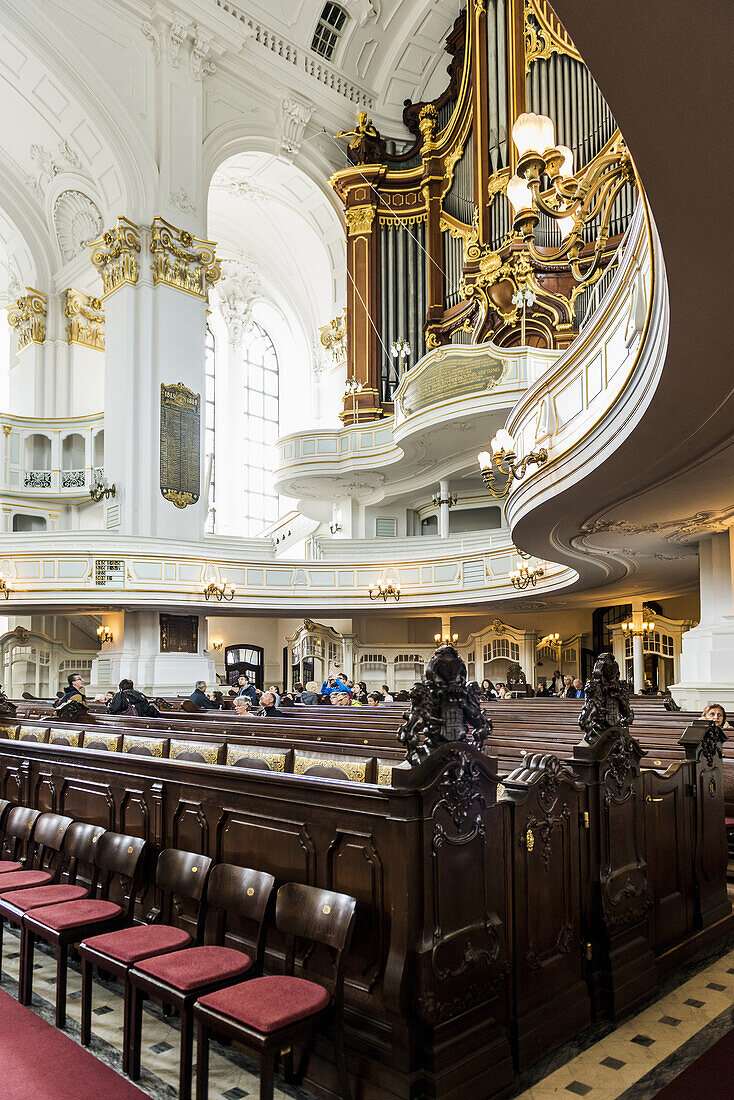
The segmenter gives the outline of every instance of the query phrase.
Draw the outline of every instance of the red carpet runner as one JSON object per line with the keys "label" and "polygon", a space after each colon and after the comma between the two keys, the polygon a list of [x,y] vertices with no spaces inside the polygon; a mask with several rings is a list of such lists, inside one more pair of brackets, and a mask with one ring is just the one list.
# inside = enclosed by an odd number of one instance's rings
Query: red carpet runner
{"label": "red carpet runner", "polygon": [[15,999],[0,990],[0,1096],[5,1100],[148,1100],[146,1094],[54,1027],[44,1021],[31,1010],[19,1005]]}
{"label": "red carpet runner", "polygon": [[708,1097],[712,1100],[725,1100],[734,1096],[734,1030],[730,1030],[691,1065],[666,1085],[656,1096],[656,1100],[690,1100],[694,1097]]}

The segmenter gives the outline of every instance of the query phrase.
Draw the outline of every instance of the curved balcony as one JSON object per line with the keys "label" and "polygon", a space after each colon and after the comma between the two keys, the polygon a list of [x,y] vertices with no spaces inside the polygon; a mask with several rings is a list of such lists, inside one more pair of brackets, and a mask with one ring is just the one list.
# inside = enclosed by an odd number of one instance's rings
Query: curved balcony
{"label": "curved balcony", "polygon": [[[495,532],[490,536],[463,536],[444,540],[427,562],[423,538],[402,539],[397,547],[380,547],[381,562],[360,561],[357,553],[352,561],[288,562],[274,559],[272,544],[258,549],[255,540],[207,539],[205,544],[148,538],[87,534],[81,551],[78,534],[6,535],[3,540],[0,570],[11,588],[6,613],[29,613],[41,607],[50,611],[73,607],[167,607],[220,614],[242,614],[256,609],[280,613],[349,610],[352,614],[372,606],[368,587],[382,579],[401,586],[401,608],[435,607],[438,602],[464,605],[523,596],[510,582],[509,574],[520,562],[506,533]],[[543,577],[532,591],[533,597],[572,584],[576,578],[574,570],[547,563]],[[237,593],[231,602],[206,601],[202,592],[210,582],[225,583]]]}
{"label": "curved balcony", "polygon": [[433,350],[404,375],[395,396],[394,416],[338,429],[298,432],[278,440],[278,462],[274,477],[277,492],[299,500],[329,500],[339,496],[376,502],[389,495],[391,485],[427,484],[442,476],[476,465],[476,455],[530,385],[554,364],[560,353],[532,348],[500,349],[489,343],[476,346],[448,346]]}
{"label": "curved balcony", "polygon": [[91,487],[104,473],[104,414],[100,413],[92,416],[60,418],[23,417],[7,415],[2,417],[4,440],[3,462],[0,471],[0,495],[16,501],[18,497],[34,501],[51,500],[55,502],[76,503],[87,498]]}

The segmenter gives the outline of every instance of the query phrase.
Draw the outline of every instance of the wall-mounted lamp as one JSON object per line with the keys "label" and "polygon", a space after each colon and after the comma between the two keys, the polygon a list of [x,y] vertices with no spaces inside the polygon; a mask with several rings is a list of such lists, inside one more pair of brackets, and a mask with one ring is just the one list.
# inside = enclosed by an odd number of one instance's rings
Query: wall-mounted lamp
{"label": "wall-mounted lamp", "polygon": [[226,589],[226,578],[223,576],[221,585],[217,585],[215,582],[211,582],[203,591],[204,596],[207,601],[211,598],[215,598],[220,602],[223,600],[230,602],[234,599],[235,593],[234,587],[230,587],[229,593]]}
{"label": "wall-mounted lamp", "polygon": [[0,577],[0,594],[2,594],[7,601],[9,597],[11,589],[5,577]]}
{"label": "wall-mounted lamp", "polygon": [[342,530],[342,526],[339,522],[335,521],[331,521],[329,525],[329,530],[332,535],[334,535]]}
{"label": "wall-mounted lamp", "polygon": [[399,359],[399,369],[401,374],[403,369],[403,360],[409,358],[411,351],[409,340],[400,338],[392,342],[391,347],[391,354],[394,358]]}
{"label": "wall-mounted lamp", "polygon": [[544,569],[540,566],[533,566],[523,565],[516,569],[510,572],[510,579],[513,587],[520,590],[524,590],[531,586],[535,587],[540,579],[544,576]]}
{"label": "wall-mounted lamp", "polygon": [[454,494],[450,494],[445,497],[442,496],[440,490],[438,493],[434,493],[432,500],[434,506],[439,507],[442,505],[447,504],[450,508],[457,504],[458,497]]}
{"label": "wall-mounted lamp", "polygon": [[369,589],[369,596],[372,601],[382,598],[386,603],[389,597],[394,598],[396,602],[400,600],[401,590],[400,585],[394,585],[381,580],[375,584],[370,584]]}
{"label": "wall-mounted lamp", "polygon": [[[521,480],[530,464],[543,465],[548,461],[548,451],[544,448],[531,452],[522,459],[517,459],[516,444],[513,438],[505,428],[501,428],[490,442],[491,452],[482,451],[477,456],[484,484],[494,497],[502,497],[508,494],[510,485],[513,479]],[[496,485],[496,479],[492,469],[493,460],[501,473],[506,475],[506,481],[499,490]]]}
{"label": "wall-mounted lamp", "polygon": [[96,633],[101,645],[113,642],[113,632],[106,627],[101,625],[97,628]]}
{"label": "wall-mounted lamp", "polygon": [[546,646],[553,647],[557,647],[560,643],[560,634],[557,632],[553,633],[550,633],[538,641],[538,649]]}
{"label": "wall-mounted lamp", "polygon": [[96,503],[106,498],[114,498],[116,495],[116,484],[110,485],[105,477],[97,477],[89,491],[90,498]]}
{"label": "wall-mounted lamp", "polygon": [[434,640],[437,645],[443,644],[446,645],[454,645],[458,640],[458,633],[441,635],[440,633],[434,634]]}
{"label": "wall-mounted lamp", "polygon": [[223,647],[223,639],[212,639],[210,643],[211,648],[217,651],[221,650]]}
{"label": "wall-mounted lamp", "polygon": [[344,400],[351,396],[352,402],[352,411],[354,424],[358,422],[358,414],[356,402],[357,400],[357,394],[361,393],[364,387],[364,383],[355,376],[351,376],[346,379],[345,383]]}
{"label": "wall-mounted lamp", "polygon": [[629,634],[633,636],[638,636],[643,635],[649,631],[655,630],[655,622],[642,620],[638,625],[632,620],[621,623],[621,628],[625,634]]}

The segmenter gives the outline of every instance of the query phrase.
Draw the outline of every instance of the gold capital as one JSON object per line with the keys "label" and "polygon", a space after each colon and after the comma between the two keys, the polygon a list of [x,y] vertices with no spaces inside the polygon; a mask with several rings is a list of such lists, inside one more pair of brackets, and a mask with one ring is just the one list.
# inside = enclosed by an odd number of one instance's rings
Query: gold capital
{"label": "gold capital", "polygon": [[46,295],[32,287],[26,287],[26,294],[18,298],[8,311],[8,322],[17,332],[18,352],[31,344],[43,345],[46,335],[46,325],[47,303]]}
{"label": "gold capital", "polygon": [[215,254],[216,244],[197,237],[185,230],[176,228],[157,215],[151,227],[151,241],[150,250],[154,261],[151,266],[154,286],[161,284],[184,291],[207,301],[209,289],[219,280],[221,273],[220,262]]}
{"label": "gold capital", "polygon": [[67,341],[69,345],[76,344],[103,351],[105,347],[105,316],[101,300],[70,288],[66,292],[65,316],[67,317]]}
{"label": "gold capital", "polygon": [[97,240],[90,245],[92,263],[97,269],[102,280],[105,297],[123,285],[127,284],[135,286],[139,278],[140,266],[136,256],[141,251],[139,227],[124,217],[118,217],[115,227],[107,231]]}
{"label": "gold capital", "polygon": [[375,215],[375,208],[369,205],[361,205],[348,208],[345,212],[347,223],[349,236],[369,235]]}

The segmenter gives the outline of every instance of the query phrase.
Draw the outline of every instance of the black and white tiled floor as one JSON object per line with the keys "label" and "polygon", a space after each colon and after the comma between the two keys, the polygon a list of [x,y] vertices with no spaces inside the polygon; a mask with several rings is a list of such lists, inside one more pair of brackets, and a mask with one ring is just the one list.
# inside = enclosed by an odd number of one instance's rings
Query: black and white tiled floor
{"label": "black and white tiled floor", "polygon": [[[692,964],[657,1000],[613,1030],[602,1021],[524,1074],[514,1094],[516,1100],[554,1100],[576,1096],[599,1100],[647,1100],[734,1026],[734,948],[696,969]],[[138,1086],[154,1100],[173,1100],[177,1096],[179,1044],[177,1019],[164,1018],[158,1006],[147,1004],[143,1024],[142,1077]],[[92,1026],[92,1051],[105,1062],[120,1071],[122,1043],[122,1001],[117,984],[95,981]],[[214,1045],[210,1065],[210,1100],[242,1100],[259,1095],[259,1084],[256,1064],[238,1052]],[[36,951],[33,1010],[52,1023],[56,963],[42,947]],[[67,1035],[79,1041],[81,977],[78,968],[71,966],[68,981]],[[14,996],[17,992],[18,942],[12,930],[7,929],[1,987]],[[313,1100],[311,1093],[276,1079],[275,1100]]]}

